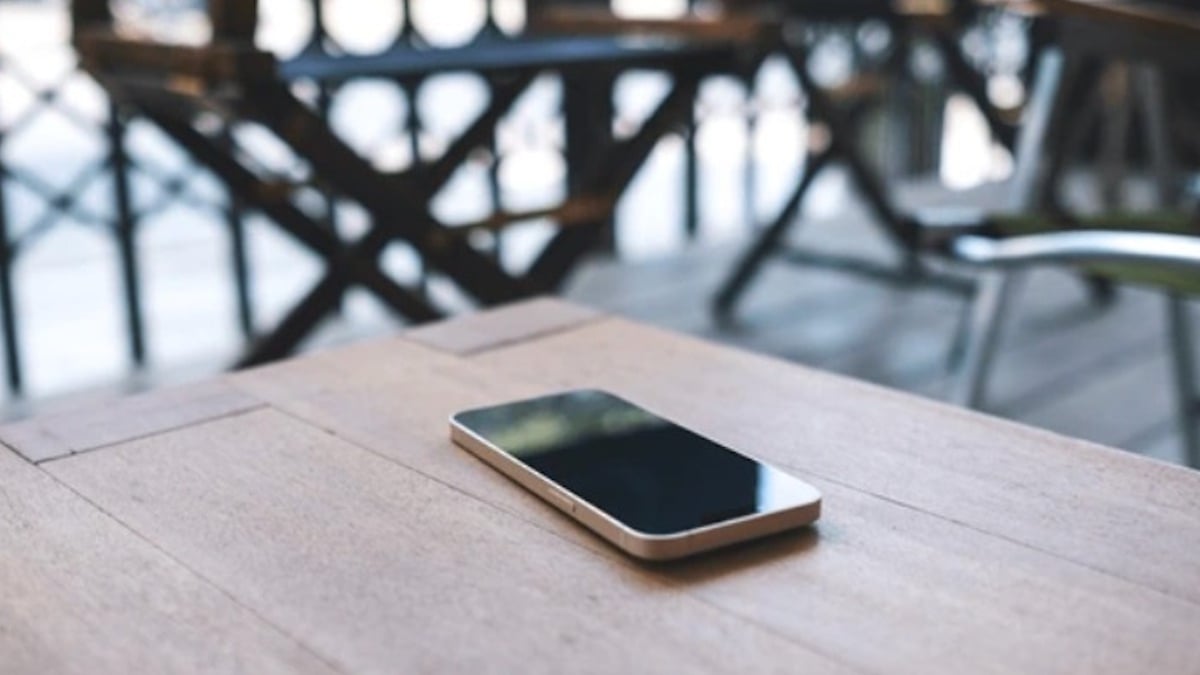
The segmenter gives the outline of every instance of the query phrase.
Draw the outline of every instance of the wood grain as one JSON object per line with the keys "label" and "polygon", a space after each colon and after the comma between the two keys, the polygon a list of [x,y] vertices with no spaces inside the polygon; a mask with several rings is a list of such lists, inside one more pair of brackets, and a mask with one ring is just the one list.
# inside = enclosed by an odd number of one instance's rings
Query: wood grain
{"label": "wood grain", "polygon": [[142,673],[332,673],[336,671],[212,586],[8,450],[0,449],[0,672],[8,674],[76,673],[94,675]]}
{"label": "wood grain", "polygon": [[215,418],[239,413],[261,406],[259,401],[219,379],[115,400],[102,405],[90,405],[0,426],[0,441],[31,461],[42,462]]}
{"label": "wood grain", "polygon": [[[129,523],[131,527],[195,568],[247,605],[350,672],[797,672],[852,672],[839,664],[741,619],[714,609],[652,575],[575,546],[464,494],[276,411],[263,410],[48,464],[49,470]],[[443,440],[438,449],[475,462]]]}
{"label": "wood grain", "polygon": [[566,333],[481,355],[474,361],[505,373],[491,378],[539,376],[553,387],[597,386],[621,393],[714,437],[780,464],[968,525],[1159,591],[1200,603],[1200,568],[1194,556],[1200,549],[1200,473],[777,361],[724,348],[620,320],[609,320]]}
{"label": "wood grain", "polygon": [[[868,671],[915,672],[1007,671],[1012,672],[1123,672],[1132,664],[1156,664],[1171,672],[1200,664],[1200,655],[1190,635],[1200,623],[1200,606],[1048,552],[931,513],[822,478],[794,456],[797,431],[805,428],[784,396],[767,401],[750,393],[778,379],[806,379],[814,374],[772,361],[770,371],[732,379],[721,350],[617,321],[606,321],[476,357],[470,363],[399,342],[325,355],[238,378],[238,383],[282,409],[494,506],[624,566],[632,564],[552,509],[445,442],[444,418],[455,410],[590,382],[603,384],[727,442],[786,465],[819,485],[828,497],[818,536],[787,538],[678,567],[651,570],[710,603]],[[727,379],[730,390],[656,373],[645,363],[671,363],[688,355],[695,371],[715,369]],[[790,418],[793,431],[766,437],[756,429],[762,419],[779,413]],[[590,337],[607,335],[640,358],[623,362]],[[641,366],[640,389],[626,379],[632,363]],[[1057,514],[1063,528],[1074,527],[1074,513]],[[1178,548],[1171,562],[1178,567],[1191,561]],[[567,355],[555,344],[587,345]],[[421,382],[420,396],[409,396],[414,382]],[[613,376],[599,379],[593,373],[610,369]],[[854,454],[839,441],[836,450]]]}
{"label": "wood grain", "polygon": [[668,36],[698,40],[720,40],[741,43],[758,43],[771,37],[773,23],[755,14],[744,12],[726,12],[710,17],[690,15],[666,19],[640,19],[619,16],[606,9],[552,6],[538,11],[531,17],[530,28],[536,31],[575,35],[614,35],[646,34],[656,36]]}
{"label": "wood grain", "polygon": [[491,377],[459,358],[404,339],[385,342],[369,343],[334,352],[325,352],[266,368],[239,373],[231,379],[235,385],[277,408],[441,482],[452,484],[511,513],[520,515],[582,545],[605,546],[566,520],[554,520],[557,510],[513,484],[490,467],[449,443],[449,417],[458,411],[504,400],[543,394],[546,386],[534,380],[507,376]]}
{"label": "wood grain", "polygon": [[463,355],[482,351],[567,329],[598,318],[601,314],[590,309],[551,298],[539,298],[507,306],[502,310],[487,310],[418,328],[406,333],[407,339],[450,353]]}
{"label": "wood grain", "polygon": [[819,539],[807,553],[799,543],[778,542],[700,559],[665,573],[709,603],[796,639],[802,639],[869,672],[908,673],[1191,673],[1200,668],[1200,647],[1193,636],[1200,625],[1200,610],[1194,604],[1161,594],[942,518],[810,476],[805,476],[826,495]]}
{"label": "wood grain", "polygon": [[[452,671],[1044,673],[1195,672],[1200,669],[1200,565],[1200,474],[608,317],[571,323],[572,311],[544,306],[489,314],[500,340],[459,355],[422,337],[361,345],[230,376],[226,383],[269,407],[178,428],[41,465],[46,471],[260,617],[344,672]],[[636,564],[447,440],[447,416],[460,409],[576,386],[605,387],[721,441],[784,466],[823,489],[826,506],[819,527],[672,565]],[[135,635],[128,649],[157,652],[160,643]]]}

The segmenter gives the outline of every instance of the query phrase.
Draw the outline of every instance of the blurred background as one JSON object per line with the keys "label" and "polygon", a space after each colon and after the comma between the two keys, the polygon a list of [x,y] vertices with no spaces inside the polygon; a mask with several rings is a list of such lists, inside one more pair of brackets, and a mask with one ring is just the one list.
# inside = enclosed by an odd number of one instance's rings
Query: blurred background
{"label": "blurred background", "polygon": [[[1051,209],[1014,199],[1012,186],[1036,88],[1039,58],[1057,49],[1053,8],[1027,3],[882,3],[842,16],[827,3],[691,3],[681,0],[543,3],[532,7],[520,0],[260,0],[249,45],[297,67],[286,89],[382,176],[405,175],[443,156],[495,98],[498,76],[462,64],[473,52],[486,62],[537,34],[584,41],[599,32],[669,46],[691,39],[696,25],[732,27],[742,11],[783,34],[718,39],[736,42],[728,69],[701,59],[609,69],[582,85],[599,101],[614,142],[632,138],[683,77],[699,78],[689,113],[657,135],[604,224],[611,227],[552,290],[571,300],[674,329],[942,400],[955,400],[969,346],[978,268],[946,255],[940,238],[922,250],[915,214],[937,211],[974,225],[981,214],[1022,209],[1059,218],[1146,218],[1194,234],[1190,170],[1197,155],[1196,77],[1186,68],[1115,56],[1089,71],[1094,90],[1055,97],[1072,138]],[[71,4],[60,0],[0,0],[0,227],[6,361],[3,414],[10,418],[78,401],[199,378],[231,367],[328,274],[330,262],[282,229],[127,99],[115,103],[95,75],[120,68],[97,56],[85,70],[72,43]],[[1187,457],[1178,401],[1179,339],[1162,308],[1163,286],[1055,265],[1031,269],[1007,310],[980,408],[1027,423],[1180,463]],[[517,277],[529,268],[562,226],[551,207],[571,193],[572,164],[603,148],[571,154],[563,66],[548,55],[487,142],[471,150],[429,197],[428,211],[445,229],[469,228],[468,244]],[[232,104],[217,126],[201,112],[186,118],[260,175],[289,180],[288,202],[347,243],[371,231],[373,209],[319,178],[337,164],[323,165]],[[204,49],[227,42],[199,0],[120,0],[109,4],[120,38]],[[401,237],[379,255],[382,271],[447,316],[486,306]],[[298,347],[306,351],[390,333],[412,323],[362,288],[351,287]],[[714,300],[772,220],[788,224],[777,240],[818,253],[796,265],[764,258],[732,307]],[[897,217],[890,231],[863,187],[862,170]],[[866,169],[821,157],[846,137]],[[331,78],[312,73],[326,60],[357,71]],[[253,86],[232,94],[208,83],[204,96],[254,98]],[[1154,151],[1165,139],[1173,152],[1169,177]],[[784,208],[809,173],[812,182],[793,210]],[[479,226],[499,211],[523,216]],[[556,18],[535,31],[535,10]],[[415,76],[410,51],[427,60]],[[833,124],[814,106],[835,108]],[[386,68],[366,60],[390,54]]]}

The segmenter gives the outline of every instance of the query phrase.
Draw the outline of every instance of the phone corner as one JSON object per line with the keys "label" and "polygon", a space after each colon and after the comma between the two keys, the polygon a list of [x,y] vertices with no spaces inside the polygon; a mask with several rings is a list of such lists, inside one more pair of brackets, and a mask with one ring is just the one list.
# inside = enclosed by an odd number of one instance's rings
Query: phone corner
{"label": "phone corner", "polygon": [[651,535],[622,528],[618,544],[619,548],[638,559],[648,562],[666,562],[686,557],[692,553],[690,543],[694,537],[690,533],[674,536]]}

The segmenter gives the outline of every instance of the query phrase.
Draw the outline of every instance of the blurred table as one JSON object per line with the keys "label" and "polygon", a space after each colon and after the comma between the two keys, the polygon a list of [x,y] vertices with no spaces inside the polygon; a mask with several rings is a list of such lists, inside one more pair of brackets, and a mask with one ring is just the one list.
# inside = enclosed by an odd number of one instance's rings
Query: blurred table
{"label": "blurred table", "polygon": [[1140,70],[1136,104],[1143,109],[1141,118],[1162,199],[1169,204],[1178,191],[1172,165],[1172,142],[1169,129],[1162,71],[1175,69],[1194,70],[1200,63],[1200,9],[1188,10],[1161,4],[1129,2],[1120,0],[1001,0],[1001,3],[1020,11],[1038,13],[1052,25],[1052,47],[1043,55],[1016,153],[1013,208],[1022,211],[1045,209],[1061,211],[1054,195],[1069,146],[1083,126],[1076,121],[1078,110],[1072,106],[1097,87],[1102,65],[1112,61],[1134,62]]}
{"label": "blurred table", "polygon": [[[712,298],[712,312],[719,321],[731,321],[742,299],[770,260],[845,272],[896,285],[925,284],[931,288],[960,293],[972,290],[969,281],[929,268],[922,256],[922,232],[918,222],[898,206],[892,189],[869,159],[860,140],[869,136],[862,125],[874,92],[914,84],[909,58],[895,58],[906,54],[918,38],[934,45],[945,67],[948,84],[973,99],[994,137],[1006,147],[1013,147],[1017,129],[989,100],[986,76],[970,64],[962,51],[961,37],[976,8],[972,3],[959,1],[899,2],[884,0],[728,0],[731,7],[753,10],[752,14],[778,21],[781,38],[774,47],[786,57],[803,91],[810,124],[824,131],[809,136],[826,141],[810,148],[801,175],[783,205],[744,251]],[[896,252],[898,260],[885,262],[792,244],[788,235],[798,224],[801,207],[818,174],[834,162],[844,165],[851,184]],[[809,68],[813,46],[800,29],[826,24],[857,26],[869,21],[882,22],[889,28],[892,55],[871,72],[861,73],[845,87],[822,87]],[[927,135],[908,128],[903,135],[910,144]]]}
{"label": "blurred table", "polygon": [[[1183,65],[1195,65],[1195,55],[1200,49],[1200,8],[1195,6],[1188,8],[1153,2],[1131,2],[1127,0],[1037,0],[1045,12],[1051,16],[1063,19],[1089,21],[1093,32],[1103,32],[1104,40],[1084,40],[1098,50],[1109,51],[1116,49],[1129,50],[1133,46],[1146,50],[1157,58],[1177,60]],[[1087,36],[1070,35],[1071,39]]]}
{"label": "blurred table", "polygon": [[[369,291],[398,316],[417,323],[442,318],[448,295],[492,306],[558,289],[585,256],[603,244],[621,197],[660,141],[692,118],[698,84],[705,75],[741,71],[745,46],[732,39],[485,35],[466,45],[442,49],[397,43],[371,55],[350,54],[317,39],[297,56],[283,63],[257,46],[259,19],[255,1],[211,0],[206,6],[212,36],[200,44],[178,44],[130,32],[103,0],[73,0],[74,41],[82,64],[129,113],[149,119],[227,186],[238,210],[255,209],[326,263],[321,277],[270,330],[255,339],[238,365],[255,365],[287,356],[336,310],[353,285]],[[412,92],[419,81],[450,72],[478,74],[489,91],[488,104],[433,157],[426,157],[418,134],[410,134],[411,160],[397,171],[361,154],[333,130],[328,117],[328,88],[361,79],[393,81]],[[499,125],[543,74],[563,81],[568,188],[560,200],[527,208],[506,208],[501,199],[495,148]],[[479,151],[488,153],[492,208],[480,220],[453,224],[436,215],[433,202]],[[632,132],[614,138],[610,86],[617,74],[633,68],[663,73],[671,82],[665,94]],[[538,220],[555,228],[524,269],[512,269],[496,244],[504,230]],[[263,132],[291,152],[290,167],[265,168],[235,132],[246,127]],[[403,243],[419,262],[421,277],[400,282],[382,268],[385,251],[393,244]],[[369,221],[365,232],[343,239],[334,216],[346,203],[358,206]],[[425,283],[431,276],[450,293],[433,294]],[[409,113],[420,108],[410,97]]]}
{"label": "blurred table", "polygon": [[[0,617],[0,652],[5,672],[642,672],[899,672],[1182,673],[1200,670],[1200,474],[755,355],[742,353],[549,300],[538,300],[409,332],[395,338],[104,405],[42,417],[0,429]],[[825,514],[817,528],[670,565],[637,564],[448,441],[447,416],[459,409],[567,387],[603,387],[794,472],[825,492]]]}

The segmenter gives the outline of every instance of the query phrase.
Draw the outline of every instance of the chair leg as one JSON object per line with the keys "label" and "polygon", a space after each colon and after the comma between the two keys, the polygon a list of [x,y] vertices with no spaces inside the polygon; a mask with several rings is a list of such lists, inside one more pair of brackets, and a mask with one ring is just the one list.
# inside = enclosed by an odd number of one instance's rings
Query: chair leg
{"label": "chair leg", "polygon": [[1141,105],[1144,131],[1161,207],[1169,208],[1179,204],[1181,182],[1178,174],[1173,143],[1168,91],[1159,68],[1143,66],[1136,69],[1134,75],[1136,101]]}
{"label": "chair leg", "polygon": [[145,366],[146,354],[144,317],[141,295],[140,267],[135,239],[137,225],[134,211],[129,158],[125,147],[126,124],[117,105],[113,103],[110,107],[107,129],[110,143],[110,165],[113,178],[113,195],[116,205],[117,218],[114,224],[126,313],[126,324],[129,340],[130,358],[133,365],[138,368]]}
{"label": "chair leg", "polygon": [[699,124],[696,113],[694,106],[688,118],[684,135],[685,160],[684,175],[684,218],[683,227],[685,236],[689,240],[695,239],[699,230],[699,161],[697,139]]}
{"label": "chair leg", "polygon": [[983,405],[988,373],[997,346],[1001,323],[1012,293],[1015,277],[1012,273],[994,270],[988,270],[981,279],[970,309],[964,342],[962,362],[949,399],[955,404],[978,409]]}
{"label": "chair leg", "polygon": [[1174,362],[1174,378],[1177,390],[1177,400],[1180,429],[1184,447],[1185,458],[1188,465],[1195,468],[1200,468],[1200,430],[1197,423],[1197,412],[1200,407],[1200,392],[1197,388],[1197,375],[1191,327],[1186,301],[1180,295],[1172,294],[1167,299],[1170,328],[1169,329]]}
{"label": "chair leg", "polygon": [[[230,262],[233,275],[237,323],[245,340],[249,341],[255,337],[252,279],[251,277],[244,203],[233,189],[228,189],[227,194],[227,204],[225,212],[226,222],[229,229],[229,250]],[[223,150],[230,153],[235,152],[235,145],[232,126],[227,124],[221,131],[218,142]]]}
{"label": "chair leg", "polygon": [[796,218],[804,198],[817,176],[832,159],[832,154],[826,150],[810,157],[801,180],[770,226],[760,233],[750,248],[742,255],[733,271],[722,284],[712,303],[712,313],[719,321],[729,320],[742,295],[761,270],[768,257],[779,249],[787,232],[797,224]]}
{"label": "chair leg", "polygon": [[3,204],[0,198],[0,330],[4,338],[4,355],[8,392],[15,395],[21,394],[24,389],[24,383],[18,326],[17,301],[15,296],[13,263],[14,253],[4,221]]}
{"label": "chair leg", "polygon": [[759,123],[759,116],[754,107],[755,83],[752,75],[745,81],[747,110],[746,123],[747,143],[745,157],[745,164],[742,179],[743,202],[742,206],[745,223],[751,227],[759,222],[757,203],[757,198],[759,179],[756,161],[755,139]]}

